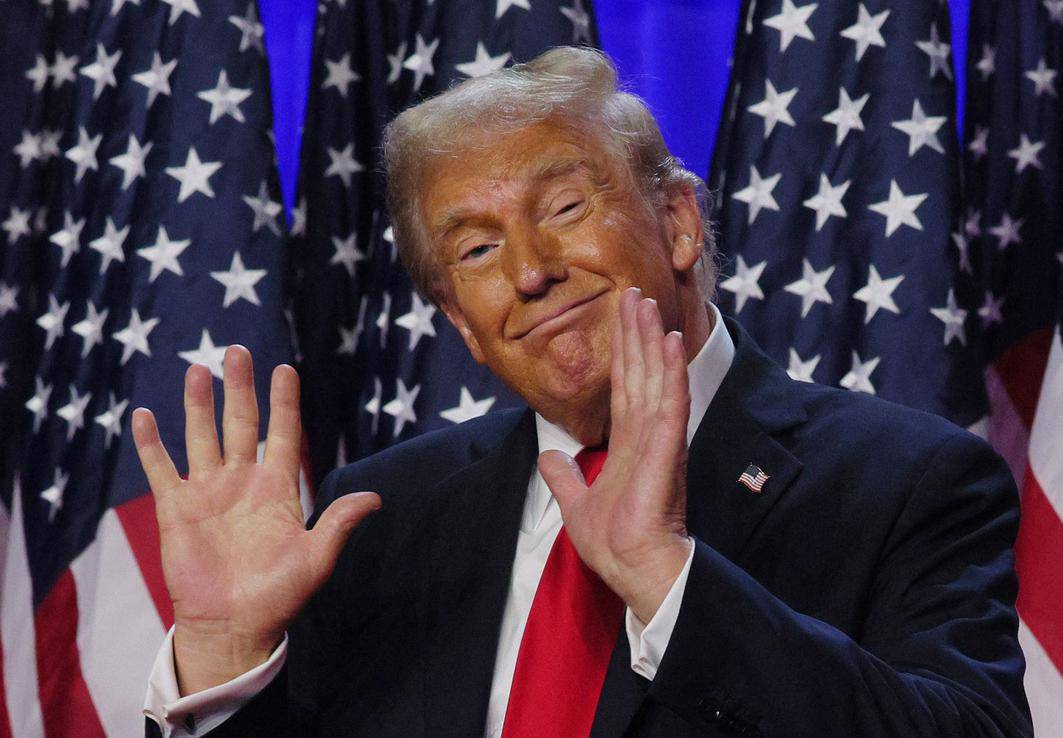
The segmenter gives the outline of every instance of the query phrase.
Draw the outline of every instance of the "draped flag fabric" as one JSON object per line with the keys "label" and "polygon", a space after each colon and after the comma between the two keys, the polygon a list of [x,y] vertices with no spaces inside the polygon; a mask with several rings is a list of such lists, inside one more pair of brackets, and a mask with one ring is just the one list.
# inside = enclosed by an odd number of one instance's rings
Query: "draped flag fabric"
{"label": "draped flag fabric", "polygon": [[253,0],[70,1],[64,2],[4,2],[0,27],[0,396],[0,737],[141,736],[141,708],[148,672],[173,613],[162,579],[153,507],[127,425],[134,406],[150,406],[179,468],[184,468],[182,374],[191,362],[204,362],[218,378],[226,344],[244,342],[262,367],[290,359],[290,331],[282,309],[283,222],[274,167],[270,104],[262,32]]}
{"label": "draped flag fabric", "polygon": [[745,0],[734,58],[734,71],[715,152],[711,186],[718,194],[719,242],[724,259],[718,294],[722,308],[734,314],[792,377],[875,394],[970,425],[985,416],[977,350],[978,326],[972,309],[977,290],[959,271],[966,254],[959,229],[959,175],[948,7],[937,0],[868,1],[845,3]]}
{"label": "draped flag fabric", "polygon": [[397,255],[384,207],[384,184],[378,156],[383,126],[404,108],[455,83],[534,56],[555,44],[596,44],[597,38],[590,0],[496,0],[474,3],[451,3],[426,0],[373,0],[322,3],[303,147],[298,199],[293,218],[294,306],[304,391],[304,414],[314,475],[319,478],[335,467],[415,434],[463,421],[516,401],[486,369],[475,364],[460,338],[433,305],[415,293]]}
{"label": "draped flag fabric", "polygon": [[986,382],[990,401],[989,438],[1011,465],[1021,490],[1022,517],[1016,551],[1019,592],[1020,635],[1027,660],[1026,685],[1037,735],[1063,735],[1063,423],[1063,351],[1060,344],[1061,277],[1063,254],[1063,4],[1060,0],[1015,0],[1005,3],[976,0],[972,4],[968,69],[965,236],[970,245],[970,264],[981,287],[979,318],[984,327],[987,356]]}

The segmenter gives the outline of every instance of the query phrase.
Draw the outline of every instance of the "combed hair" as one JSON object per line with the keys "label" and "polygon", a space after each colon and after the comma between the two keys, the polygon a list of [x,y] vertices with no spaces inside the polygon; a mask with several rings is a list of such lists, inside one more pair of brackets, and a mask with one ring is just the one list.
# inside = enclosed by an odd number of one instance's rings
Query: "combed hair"
{"label": "combed hair", "polygon": [[616,68],[604,53],[585,47],[557,47],[528,62],[501,69],[484,76],[466,80],[443,93],[405,110],[391,122],[384,133],[383,150],[387,177],[387,197],[396,245],[418,291],[437,303],[447,289],[421,216],[419,194],[426,165],[435,157],[457,155],[485,142],[485,134],[505,135],[547,120],[597,135],[606,147],[625,160],[646,201],[656,209],[664,206],[672,194],[688,186],[694,191],[704,220],[704,251],[697,275],[703,295],[710,300],[716,280],[715,243],[710,221],[711,208],[703,179],[685,168],[668,150],[653,115],[639,97],[618,89]]}

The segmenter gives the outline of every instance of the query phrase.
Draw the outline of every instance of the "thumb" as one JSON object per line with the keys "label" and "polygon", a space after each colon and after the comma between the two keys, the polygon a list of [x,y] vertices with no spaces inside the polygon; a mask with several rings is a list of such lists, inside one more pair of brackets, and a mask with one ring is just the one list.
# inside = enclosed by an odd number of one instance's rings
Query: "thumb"
{"label": "thumb", "polygon": [[568,511],[586,491],[588,487],[581,471],[575,460],[566,453],[556,450],[550,450],[538,455],[538,467],[540,472],[551,491],[561,510],[563,518],[567,518]]}
{"label": "thumb", "polygon": [[342,496],[333,501],[324,511],[311,531],[311,553],[317,576],[322,580],[332,571],[336,560],[351,532],[365,517],[382,507],[380,496],[373,492],[359,492]]}

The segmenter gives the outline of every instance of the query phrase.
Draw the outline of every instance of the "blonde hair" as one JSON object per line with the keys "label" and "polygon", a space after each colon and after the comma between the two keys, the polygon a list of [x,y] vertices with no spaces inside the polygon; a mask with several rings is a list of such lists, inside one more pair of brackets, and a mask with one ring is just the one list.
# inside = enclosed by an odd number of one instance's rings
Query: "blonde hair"
{"label": "blonde hair", "polygon": [[626,162],[645,199],[656,209],[664,206],[671,195],[686,187],[693,189],[702,213],[705,245],[698,271],[698,281],[705,299],[711,298],[716,275],[715,242],[709,219],[711,209],[704,182],[669,152],[653,116],[641,98],[618,89],[616,68],[604,53],[585,47],[560,47],[549,50],[532,60],[461,82],[447,91],[405,110],[386,127],[383,140],[384,162],[388,178],[387,197],[396,245],[416,288],[434,302],[447,290],[421,216],[419,192],[426,166],[434,157],[466,151],[486,133],[505,135],[549,119],[598,136],[601,142]]}

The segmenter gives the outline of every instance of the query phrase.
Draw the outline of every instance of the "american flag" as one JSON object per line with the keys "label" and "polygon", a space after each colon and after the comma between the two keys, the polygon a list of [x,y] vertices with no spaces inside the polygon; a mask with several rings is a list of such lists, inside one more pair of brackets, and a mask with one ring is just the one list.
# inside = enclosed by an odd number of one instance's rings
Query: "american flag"
{"label": "american flag", "polygon": [[751,491],[755,493],[761,492],[765,483],[770,479],[770,476],[757,466],[751,463],[739,477],[737,481],[744,485]]}
{"label": "american flag", "polygon": [[721,305],[739,317],[763,347],[796,378],[874,394],[971,425],[985,416],[984,395],[978,361],[977,289],[959,273],[969,266],[968,247],[960,227],[959,161],[948,7],[937,0],[867,0],[842,3],[745,0],[734,58],[734,72],[716,149],[711,184],[718,193],[719,242],[726,259],[719,287]]}
{"label": "american flag", "polygon": [[334,467],[416,434],[463,421],[517,401],[487,370],[475,364],[460,338],[434,306],[415,293],[399,261],[384,207],[384,183],[378,160],[380,137],[386,123],[409,104],[447,88],[454,82],[536,56],[549,47],[562,44],[594,44],[598,39],[590,0],[492,0],[473,4],[407,0],[388,2],[339,2],[321,3],[312,85],[305,128],[299,190],[293,221],[294,305],[304,391],[304,413],[314,474],[319,478]]}
{"label": "american flag", "polygon": [[153,508],[127,426],[131,411],[140,404],[155,409],[163,435],[180,467],[183,463],[182,379],[189,362],[203,362],[220,378],[223,348],[232,341],[247,344],[262,367],[290,359],[290,334],[282,309],[283,221],[275,173],[263,35],[253,0],[66,0],[58,2],[5,2],[0,35],[0,329],[0,490],[4,499],[0,511],[0,736],[133,736],[142,734],[141,704],[152,660],[173,615],[162,580]]}
{"label": "american flag", "polygon": [[1010,464],[1022,494],[1022,516],[1016,551],[1019,591],[1020,638],[1027,658],[1026,686],[1037,735],[1063,735],[1063,424],[1063,348],[1060,343],[1060,312],[1063,308],[1063,235],[1063,24],[1063,0],[1014,0],[1004,3],[976,0],[972,5],[968,74],[965,237],[969,240],[972,271],[981,291],[978,316],[984,327],[987,356],[986,380],[991,410],[988,435]]}

